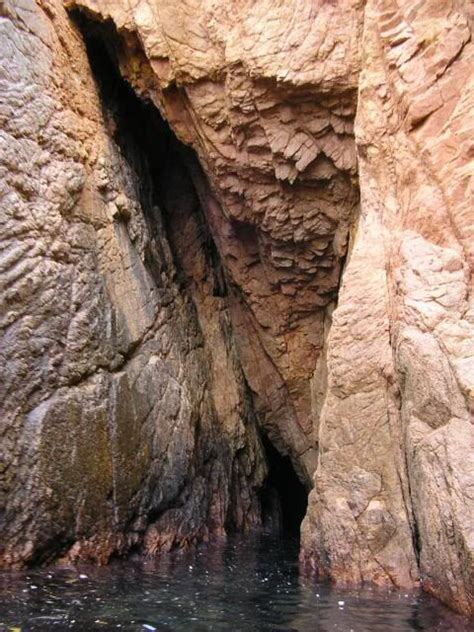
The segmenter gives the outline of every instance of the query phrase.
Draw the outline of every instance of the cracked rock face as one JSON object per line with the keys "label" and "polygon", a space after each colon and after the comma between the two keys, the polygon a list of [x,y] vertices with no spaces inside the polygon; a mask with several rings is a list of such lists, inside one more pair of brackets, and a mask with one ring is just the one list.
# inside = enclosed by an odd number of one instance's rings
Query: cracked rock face
{"label": "cracked rock face", "polygon": [[[152,177],[152,169],[173,155],[139,153],[140,138],[122,127],[129,103],[112,112],[106,86],[95,86],[81,38],[60,5],[49,3],[42,12],[33,2],[6,6],[2,23],[2,128],[1,139],[2,181],[2,428],[2,565],[43,562],[59,555],[103,561],[142,542],[148,551],[189,543],[232,528],[246,529],[261,522],[257,493],[267,472],[248,390],[236,352],[227,304],[207,290],[215,273],[206,253],[197,218],[190,213],[200,202],[182,161],[176,160],[166,177],[177,182],[181,191],[188,186],[189,194],[179,210],[193,248],[193,269],[188,281],[200,289],[182,290],[178,267],[191,244],[171,244],[173,228],[165,229],[164,208],[180,204],[179,199],[167,201]],[[163,154],[168,139],[160,136]],[[146,111],[130,112],[145,117]]]}
{"label": "cracked rock face", "polygon": [[337,581],[410,586],[419,583],[459,611],[474,611],[474,438],[472,419],[474,389],[472,281],[474,231],[469,145],[474,113],[472,19],[466,3],[402,0],[262,2],[76,0],[8,1],[0,8],[1,66],[1,326],[2,548],[2,565],[33,563],[63,556],[103,561],[136,545],[151,553],[235,529],[254,529],[265,520],[260,502],[268,468],[261,433],[286,456],[311,494],[300,541],[303,567]]}
{"label": "cracked rock face", "polygon": [[362,59],[355,133],[358,147],[361,214],[343,278],[327,346],[327,389],[320,420],[320,458],[303,530],[302,556],[309,565],[333,578],[408,584],[419,576],[424,587],[464,613],[473,612],[474,578],[474,514],[472,487],[474,479],[473,386],[473,309],[472,292],[473,220],[468,135],[472,136],[474,95],[470,81],[474,49],[471,40],[469,14],[463,3],[399,2],[387,1],[367,2],[361,46]]}
{"label": "cracked rock face", "polygon": [[[199,14],[184,3],[143,3],[128,11],[121,3],[98,2],[73,4],[100,22],[110,18],[119,30],[120,44],[115,51],[122,73],[141,97],[148,98],[159,108],[180,139],[194,147],[210,181],[211,190],[202,194],[203,209],[229,279],[230,305],[241,360],[261,422],[281,450],[290,454],[300,475],[309,486],[317,463],[317,441],[310,380],[323,347],[326,307],[335,302],[350,227],[359,206],[353,124],[355,113],[358,62],[357,49],[362,16],[360,2],[349,5],[349,21],[325,4],[315,22],[316,9],[304,6],[293,31],[287,33],[288,9],[268,1],[249,11],[245,3],[225,8],[214,2],[204,3]],[[282,76],[283,60],[289,55],[294,71]],[[327,39],[325,26],[330,20],[335,32]],[[263,18],[275,28],[262,34]],[[265,56],[271,61],[265,69],[260,67]]]}

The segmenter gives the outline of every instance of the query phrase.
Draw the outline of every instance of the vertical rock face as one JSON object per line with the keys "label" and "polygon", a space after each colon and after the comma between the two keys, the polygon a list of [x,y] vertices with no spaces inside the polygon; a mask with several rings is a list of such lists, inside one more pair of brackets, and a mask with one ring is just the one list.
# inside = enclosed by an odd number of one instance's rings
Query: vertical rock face
{"label": "vertical rock face", "polygon": [[2,439],[2,564],[8,565],[47,560],[58,555],[103,559],[136,545],[152,552],[226,531],[261,525],[267,461],[259,435],[263,432],[281,454],[288,454],[302,482],[312,489],[302,531],[302,561],[306,567],[334,580],[410,586],[418,582],[460,611],[472,612],[474,577],[472,396],[474,392],[472,284],[473,228],[469,151],[473,112],[471,17],[463,2],[368,0],[279,2],[145,1],[135,3],[80,0],[63,4],[61,0],[7,2],[1,9],[1,85],[2,255],[1,433]]}
{"label": "vertical rock face", "polygon": [[474,366],[472,285],[473,223],[469,138],[473,130],[472,45],[467,7],[463,3],[393,2],[386,0],[366,4],[356,129],[361,197],[361,215],[344,276],[329,338],[327,360],[328,386],[320,424],[320,459],[303,533],[304,558],[333,578],[391,580],[397,585],[414,580],[419,571],[424,587],[464,612],[473,612],[473,521],[474,442],[472,415]]}
{"label": "vertical rock face", "polygon": [[[2,348],[2,563],[7,565],[47,560],[62,553],[101,560],[143,541],[149,551],[187,542],[232,528],[248,528],[261,521],[257,493],[266,473],[247,386],[236,353],[226,300],[209,289],[219,272],[211,261],[199,221],[199,199],[190,177],[186,161],[172,144],[172,135],[156,114],[145,109],[105,61],[102,50],[90,50],[94,70],[110,72],[95,86],[81,39],[59,4],[47,3],[42,11],[32,2],[6,4],[1,24],[2,34]],[[140,117],[150,126],[145,132],[126,124],[128,116]],[[166,215],[179,206],[179,214],[167,223]]]}
{"label": "vertical rock face", "polygon": [[[323,345],[325,310],[336,298],[343,257],[346,253],[348,233],[358,202],[355,149],[353,134],[357,83],[357,36],[361,28],[361,3],[350,3],[345,17],[327,3],[317,9],[301,2],[301,14],[291,26],[292,10],[278,3],[237,3],[231,7],[218,7],[218,3],[206,2],[198,9],[186,3],[142,3],[132,10],[118,2],[70,3],[100,23],[109,20],[118,28],[119,43],[113,47],[122,73],[141,97],[149,99],[160,109],[180,139],[194,147],[209,178],[212,190],[201,194],[203,209],[229,279],[230,303],[240,356],[262,425],[282,451],[289,452],[300,475],[309,485],[317,462],[317,438],[315,434],[310,380]],[[262,33],[263,23],[273,24],[269,32]],[[282,74],[289,56],[292,70]],[[329,21],[334,33],[326,38]]]}

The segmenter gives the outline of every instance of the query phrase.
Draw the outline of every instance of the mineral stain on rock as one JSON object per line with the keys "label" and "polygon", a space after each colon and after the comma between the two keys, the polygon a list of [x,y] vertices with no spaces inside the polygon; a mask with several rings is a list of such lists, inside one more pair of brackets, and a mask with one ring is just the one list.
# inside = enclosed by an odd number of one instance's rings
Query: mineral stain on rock
{"label": "mineral stain on rock", "polygon": [[474,221],[469,194],[474,92],[469,81],[473,61],[472,20],[466,4],[385,0],[216,3],[212,0],[126,3],[97,0],[6,0],[0,9],[1,334],[0,425],[0,566],[7,568],[54,562],[106,561],[133,552],[152,555],[230,534],[266,531],[299,534],[301,571],[345,585],[373,584],[410,590],[419,585],[465,615],[474,613],[474,435],[472,423],[474,376],[472,280]]}

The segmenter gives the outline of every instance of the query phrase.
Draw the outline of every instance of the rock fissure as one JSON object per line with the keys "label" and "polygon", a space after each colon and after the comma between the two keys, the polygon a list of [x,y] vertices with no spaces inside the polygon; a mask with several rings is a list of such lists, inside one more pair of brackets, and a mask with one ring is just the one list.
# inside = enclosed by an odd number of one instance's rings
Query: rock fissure
{"label": "rock fissure", "polygon": [[[118,74],[118,70],[107,60],[120,45],[114,29],[101,29],[100,23],[92,23],[76,13],[75,18],[85,39],[92,68],[101,95],[105,118],[124,156],[134,172],[140,199],[151,234],[158,234],[164,230],[173,260],[174,270],[173,279],[194,305],[204,338],[206,333],[206,296],[224,299],[227,295],[227,280],[215,244],[201,209],[208,187],[206,179],[196,158],[191,150],[181,145],[153,105],[141,100]],[[260,519],[263,527],[281,533],[296,535],[304,515],[307,493],[290,464],[289,457],[281,457],[266,438],[264,442],[268,472],[258,497],[269,494],[274,496],[273,517],[269,517],[264,501],[260,498]],[[231,323],[228,317],[221,324],[228,353],[236,355]],[[147,519],[150,524],[157,522],[169,508],[149,510]],[[201,253],[204,270],[195,269],[196,259],[189,259],[189,253],[194,249]],[[242,526],[227,517],[225,521],[226,530],[231,531]],[[195,443],[199,444],[199,421],[194,421]],[[242,374],[249,408],[253,407],[248,387]],[[119,214],[114,220],[120,222],[127,221],[129,217]],[[280,471],[282,467],[291,479],[286,482]],[[177,498],[187,491],[183,482],[183,488],[177,492]],[[152,411],[152,407],[144,417],[144,424]],[[183,502],[178,500],[172,504],[178,508]],[[194,224],[191,234],[188,229],[190,223]],[[237,457],[245,448],[236,450]],[[155,253],[150,253],[148,258],[153,259]],[[211,459],[204,459],[203,464],[209,463]],[[164,447],[164,453],[168,451],[169,444]]]}

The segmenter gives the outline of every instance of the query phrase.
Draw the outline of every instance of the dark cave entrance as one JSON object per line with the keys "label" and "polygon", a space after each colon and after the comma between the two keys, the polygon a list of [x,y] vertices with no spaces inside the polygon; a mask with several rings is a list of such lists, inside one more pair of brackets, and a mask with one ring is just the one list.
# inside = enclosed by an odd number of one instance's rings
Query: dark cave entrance
{"label": "dark cave entrance", "polygon": [[299,478],[294,468],[290,457],[281,454],[266,435],[262,435],[262,441],[266,456],[269,472],[261,493],[262,518],[265,529],[274,533],[279,533],[284,536],[299,537],[301,524],[307,510],[308,492],[306,488]]}
{"label": "dark cave entrance", "polygon": [[[112,22],[96,22],[78,11],[72,11],[71,16],[80,29],[85,43],[91,69],[99,92],[104,118],[110,134],[120,149],[133,174],[133,183],[153,240],[146,252],[146,263],[159,287],[164,276],[173,275],[173,279],[185,292],[193,274],[183,263],[183,252],[188,246],[181,238],[181,229],[191,214],[195,217],[198,227],[200,245],[206,257],[210,280],[207,286],[212,295],[222,297],[227,293],[225,274],[200,202],[199,190],[206,186],[206,179],[194,151],[180,142],[154,104],[138,97],[133,89],[122,76],[119,69],[119,60],[122,53],[122,42]],[[261,439],[268,467],[268,475],[260,492],[261,514],[264,531],[297,539],[307,507],[308,491],[296,473],[290,457],[281,454],[266,434],[262,434]],[[171,250],[174,266],[166,267],[168,246]]]}
{"label": "dark cave entrance", "polygon": [[[122,76],[119,69],[119,61],[124,52],[120,37],[112,21],[98,22],[89,18],[77,9],[70,13],[73,20],[79,28],[85,43],[91,70],[98,89],[105,123],[134,175],[133,180],[137,198],[140,202],[153,242],[146,250],[146,263],[158,286],[162,283],[162,272],[166,272],[183,289],[190,283],[189,272],[183,268],[183,244],[181,233],[189,215],[193,215],[198,226],[198,246],[205,255],[209,278],[207,287],[212,296],[225,296],[227,291],[224,275],[217,249],[204,216],[200,200],[200,193],[208,184],[194,150],[180,142],[155,105],[150,101],[138,97],[134,90]],[[174,265],[167,269],[166,262],[170,255],[165,252],[169,246]]]}

